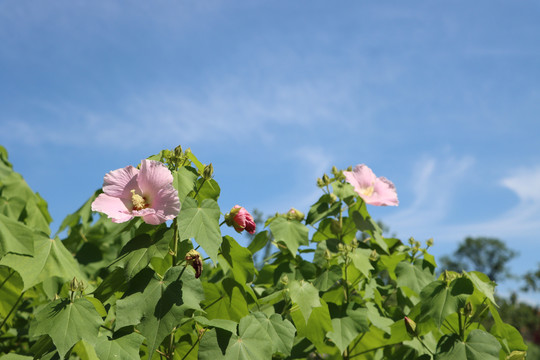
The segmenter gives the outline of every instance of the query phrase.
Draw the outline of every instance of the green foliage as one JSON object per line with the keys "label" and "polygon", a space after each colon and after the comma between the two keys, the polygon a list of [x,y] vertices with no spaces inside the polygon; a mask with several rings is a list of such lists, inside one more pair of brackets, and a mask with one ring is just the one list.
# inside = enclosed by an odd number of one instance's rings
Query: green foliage
{"label": "green foliage", "polygon": [[[266,229],[253,236],[247,249],[231,236],[222,236],[223,214],[218,204],[221,189],[213,177],[213,167],[200,162],[191,151],[178,148],[173,151],[165,150],[149,158],[164,163],[172,173],[182,206],[179,216],[170,222],[154,226],[137,219],[121,224],[112,223],[107,217],[92,213],[91,204],[101,191],[92,194],[87,202],[63,221],[57,234],[51,240],[46,202],[30,190],[20,175],[12,171],[5,149],[0,148],[0,350],[4,355],[0,359],[255,359],[475,359],[522,359],[527,348],[520,334],[499,315],[494,296],[494,283],[481,272],[444,272],[437,280],[435,259],[418,243],[412,238],[407,245],[397,239],[384,237],[382,227],[372,219],[363,200],[345,180],[341,171],[333,169],[333,179],[326,175],[318,183],[324,193],[308,211],[305,220],[300,212],[277,214],[266,221]],[[199,250],[212,261],[203,264],[202,276],[195,273],[194,250]],[[264,249],[264,262],[255,263],[252,257]],[[313,261],[307,261],[309,253],[313,253]],[[262,214],[256,222],[261,226]]]}

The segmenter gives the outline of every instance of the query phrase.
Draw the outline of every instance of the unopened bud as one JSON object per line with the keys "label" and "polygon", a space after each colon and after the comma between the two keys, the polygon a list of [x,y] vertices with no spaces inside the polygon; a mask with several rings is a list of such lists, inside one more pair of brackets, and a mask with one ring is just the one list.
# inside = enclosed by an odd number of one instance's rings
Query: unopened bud
{"label": "unopened bud", "polygon": [[324,183],[324,185],[329,185],[330,183],[330,179],[327,174],[324,174],[322,178],[322,179]]}
{"label": "unopened bud", "polygon": [[337,197],[334,193],[330,193],[330,195],[332,202],[333,203],[337,201]]}
{"label": "unopened bud", "polygon": [[325,186],[324,181],[320,178],[318,178],[317,181],[317,185],[320,189],[321,188]]}
{"label": "unopened bud", "polygon": [[176,158],[180,158],[182,155],[182,149],[180,145],[178,145],[174,150],[174,155]]}
{"label": "unopened bud", "polygon": [[415,242],[415,239],[412,237],[411,236],[408,240],[409,244],[412,246],[414,246]]}
{"label": "unopened bud", "polygon": [[348,171],[350,171],[348,172],[352,171],[352,166],[350,166],[345,170]]}
{"label": "unopened bud", "polygon": [[332,170],[332,174],[335,176],[337,176],[339,174],[339,170],[335,167],[337,166],[333,166],[331,172]]}
{"label": "unopened bud", "polygon": [[286,274],[285,274],[280,278],[280,282],[285,285],[287,285],[289,281],[288,275]]}
{"label": "unopened bud", "polygon": [[427,240],[426,243],[427,247],[429,247],[433,246],[434,242],[433,238],[431,238]]}
{"label": "unopened bud", "polygon": [[376,261],[379,257],[379,256],[376,250],[374,249],[373,249],[370,255],[370,261]]}
{"label": "unopened bud", "polygon": [[464,309],[464,315],[471,318],[473,310],[472,305],[469,301],[465,306]]}
{"label": "unopened bud", "polygon": [[331,252],[327,249],[325,249],[324,256],[326,260],[330,260],[332,257],[332,256]]}
{"label": "unopened bud", "polygon": [[291,208],[287,213],[287,219],[292,220],[302,221],[304,218],[304,213],[303,213],[298,210],[294,208]]}
{"label": "unopened bud", "polygon": [[409,334],[413,336],[416,336],[416,323],[411,319],[406,316],[405,315],[404,320],[406,329]]}
{"label": "unopened bud", "polygon": [[202,177],[206,180],[210,180],[213,176],[214,171],[212,163],[208,164],[210,165],[205,166],[205,167],[203,171]]}
{"label": "unopened bud", "polygon": [[75,276],[70,282],[69,285],[70,291],[74,292],[74,291],[78,290],[79,284]]}

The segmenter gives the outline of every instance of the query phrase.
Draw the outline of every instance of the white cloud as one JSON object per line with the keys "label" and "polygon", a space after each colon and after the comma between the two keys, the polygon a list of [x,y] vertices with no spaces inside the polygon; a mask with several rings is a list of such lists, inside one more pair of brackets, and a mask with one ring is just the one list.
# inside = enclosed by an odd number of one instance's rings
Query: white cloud
{"label": "white cloud", "polygon": [[519,169],[512,175],[501,180],[501,184],[516,193],[520,199],[521,202],[540,202],[540,165],[539,167],[528,169]]}

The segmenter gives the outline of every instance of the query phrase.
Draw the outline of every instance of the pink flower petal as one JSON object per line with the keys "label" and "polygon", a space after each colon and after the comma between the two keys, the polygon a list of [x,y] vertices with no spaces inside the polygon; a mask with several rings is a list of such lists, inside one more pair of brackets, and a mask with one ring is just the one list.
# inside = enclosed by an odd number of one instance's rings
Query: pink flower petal
{"label": "pink flower petal", "polygon": [[119,198],[110,196],[106,194],[102,193],[96,198],[92,204],[91,208],[92,210],[104,213],[116,223],[120,223],[125,222],[131,220],[133,216],[123,200]]}
{"label": "pink flower petal", "polygon": [[104,193],[111,196],[125,198],[131,198],[130,190],[135,188],[137,175],[140,171],[132,166],[127,167],[123,168],[112,171],[106,174],[104,178],[103,189]]}
{"label": "pink flower petal", "polygon": [[139,187],[143,194],[149,202],[153,202],[153,199],[157,194],[159,190],[168,186],[172,186],[173,177],[170,171],[160,162],[146,159],[141,161],[141,166],[137,181]]}
{"label": "pink flower petal", "polygon": [[169,184],[169,185],[161,189],[152,200],[151,207],[156,210],[156,214],[162,219],[161,223],[165,222],[165,221],[174,219],[178,214],[180,210],[181,206],[178,196],[177,190],[173,186]]}
{"label": "pink flower petal", "polygon": [[398,203],[397,193],[394,184],[386,178],[382,177],[377,178],[371,169],[365,165],[363,164],[355,166],[352,172],[348,171],[343,172],[346,178],[346,181],[351,184],[362,199],[368,204],[378,206],[397,206],[399,202]]}

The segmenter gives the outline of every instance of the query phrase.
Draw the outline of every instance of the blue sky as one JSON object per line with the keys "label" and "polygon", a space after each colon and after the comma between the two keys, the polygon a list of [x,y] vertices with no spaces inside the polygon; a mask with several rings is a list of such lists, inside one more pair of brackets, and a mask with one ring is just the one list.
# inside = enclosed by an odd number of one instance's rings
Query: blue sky
{"label": "blue sky", "polygon": [[286,211],[292,206],[305,211],[320,195],[314,181],[335,164],[338,168],[364,163],[396,184],[400,207],[370,208],[374,217],[382,220],[403,240],[413,235],[417,240],[435,239],[434,255],[449,254],[466,235],[499,237],[521,254],[511,265],[517,274],[537,268],[540,246],[540,7],[536,1],[341,1],[129,1],[51,1],[3,0],[0,4],[0,143],[8,149],[13,166],[48,202],[56,229],[64,216],[78,208],[102,182],[105,172],[132,164],[164,148],[190,147],[203,163],[214,163],[216,181],[223,187],[219,205],[225,210],[237,204],[269,214]]}

